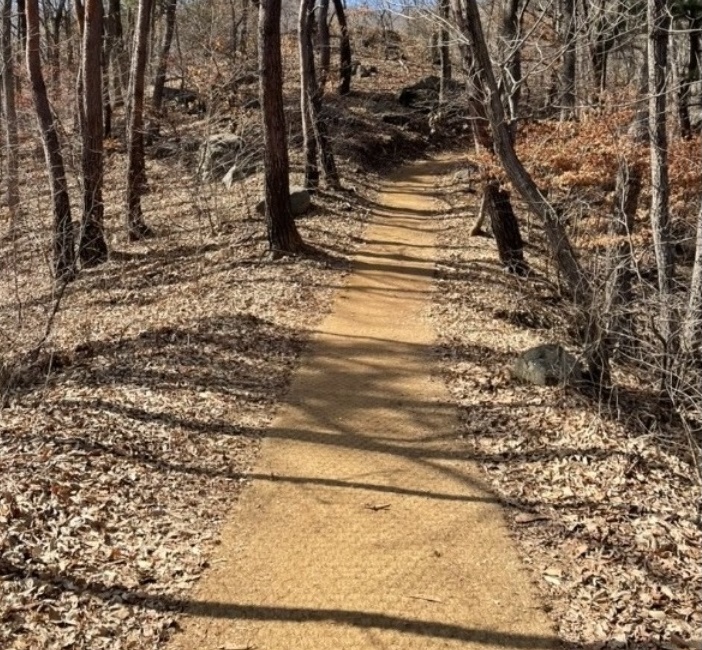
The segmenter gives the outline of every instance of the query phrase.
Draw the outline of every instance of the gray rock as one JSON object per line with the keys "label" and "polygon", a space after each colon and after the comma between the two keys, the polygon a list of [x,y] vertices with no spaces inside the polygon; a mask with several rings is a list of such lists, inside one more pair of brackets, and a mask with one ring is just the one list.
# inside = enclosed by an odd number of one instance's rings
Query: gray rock
{"label": "gray rock", "polygon": [[199,169],[201,178],[206,181],[214,181],[222,179],[226,174],[241,158],[244,150],[244,141],[240,136],[229,133],[220,133],[209,136],[200,146]]}
{"label": "gray rock", "polygon": [[243,163],[244,164],[237,164],[232,166],[222,180],[222,182],[229,190],[237,182],[245,179],[255,173],[257,169],[255,165]]}
{"label": "gray rock", "polygon": [[583,380],[584,371],[582,366],[578,360],[561,346],[557,344],[545,344],[530,349],[521,354],[514,362],[512,368],[513,376],[525,382],[537,385],[557,385],[578,383]]}
{"label": "gray rock", "polygon": [[[291,210],[292,216],[295,217],[305,214],[311,207],[311,199],[309,191],[304,188],[297,186],[291,186],[290,188]],[[261,200],[256,206],[256,211],[261,215],[265,214],[265,200]]]}

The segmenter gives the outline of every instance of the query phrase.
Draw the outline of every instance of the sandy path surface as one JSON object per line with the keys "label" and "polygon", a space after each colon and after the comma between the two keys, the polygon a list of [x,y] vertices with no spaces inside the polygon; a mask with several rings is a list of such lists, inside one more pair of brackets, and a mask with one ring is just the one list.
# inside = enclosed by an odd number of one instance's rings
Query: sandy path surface
{"label": "sandy path surface", "polygon": [[212,565],[193,594],[183,632],[176,635],[171,647],[192,650],[307,650],[474,648],[549,648],[557,645],[507,532],[499,506],[455,440],[456,416],[430,353],[434,336],[426,317],[432,283],[435,235],[441,223],[431,217],[438,210],[436,176],[446,169],[442,162],[426,162],[406,167],[387,180],[347,286],[340,291],[331,315],[323,322],[264,443],[255,479],[235,507]]}

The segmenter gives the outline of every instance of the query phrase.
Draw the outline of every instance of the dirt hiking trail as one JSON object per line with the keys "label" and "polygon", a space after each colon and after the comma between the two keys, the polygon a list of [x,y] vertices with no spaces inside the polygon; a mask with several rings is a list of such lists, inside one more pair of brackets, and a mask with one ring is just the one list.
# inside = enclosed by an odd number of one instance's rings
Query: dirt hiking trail
{"label": "dirt hiking trail", "polygon": [[426,316],[431,296],[435,234],[441,228],[435,191],[438,175],[447,171],[449,162],[434,161],[407,166],[386,180],[347,285],[339,293],[332,312],[322,323],[263,444],[255,479],[236,505],[209,570],[193,594],[183,628],[170,647],[191,650],[304,650],[476,648],[551,648],[557,645],[508,534],[500,509],[457,439],[455,413],[430,353],[434,337]]}

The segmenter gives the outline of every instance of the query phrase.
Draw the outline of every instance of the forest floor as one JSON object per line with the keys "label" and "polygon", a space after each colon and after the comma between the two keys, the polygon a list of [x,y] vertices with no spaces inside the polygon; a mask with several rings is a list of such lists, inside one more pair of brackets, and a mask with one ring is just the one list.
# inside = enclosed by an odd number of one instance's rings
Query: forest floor
{"label": "forest floor", "polygon": [[176,648],[311,648],[322,649],[471,647],[554,648],[556,641],[522,567],[496,499],[483,484],[480,474],[457,435],[456,410],[450,402],[433,352],[434,332],[429,321],[436,236],[442,225],[435,184],[450,162],[425,162],[405,167],[384,182],[346,286],[339,291],[331,313],[315,331],[311,344],[263,444],[250,487],[245,490],[223,532],[211,567],[186,603],[185,633],[174,638]]}
{"label": "forest floor", "polygon": [[[513,381],[507,369],[515,355],[538,342],[573,341],[564,304],[538,228],[516,202],[531,271],[526,281],[503,273],[492,239],[467,234],[476,206],[476,160],[467,154],[424,165],[435,177],[379,180],[376,174],[452,142],[462,148],[462,128],[436,137],[425,114],[398,106],[397,90],[432,71],[410,58],[408,65],[373,59],[381,74],[355,81],[352,95],[328,98],[345,191],[319,193],[298,227],[319,255],[269,261],[263,225],[252,209],[260,194],[260,173],[225,192],[220,184],[199,182],[194,152],[162,159],[150,150],[145,214],[158,237],[133,244],[123,238],[124,143],[116,137],[107,141],[106,216],[112,259],[100,268],[85,270],[57,301],[49,271],[49,199],[40,155],[30,137],[21,149],[26,228],[20,240],[0,239],[0,374],[16,371],[0,415],[0,647],[12,650],[143,650],[165,647],[181,626],[192,636],[207,629],[197,616],[219,613],[212,634],[235,624],[226,615],[241,617],[241,636],[221,643],[220,648],[268,648],[256,635],[312,627],[330,634],[355,631],[372,648],[376,635],[401,648],[401,637],[422,649],[429,643],[492,643],[492,647],[546,643],[549,632],[516,632],[517,621],[470,623],[461,576],[476,578],[462,552],[479,528],[470,524],[479,513],[496,514],[480,524],[505,554],[511,580],[518,598],[535,590],[565,648],[702,648],[702,538],[697,509],[700,487],[683,433],[656,409],[655,391],[616,368],[617,392],[597,397],[567,388],[523,386]],[[309,540],[323,545],[322,530],[329,532],[328,548],[310,547],[305,556],[321,563],[289,562],[306,580],[332,574],[338,590],[323,605],[323,591],[301,602],[296,579],[285,584],[287,600],[265,606],[271,575],[258,557],[259,578],[246,589],[261,589],[258,609],[229,593],[229,607],[198,607],[224,568],[221,536],[237,529],[276,552],[304,544],[295,513],[276,497],[270,507],[287,519],[285,529],[248,527],[247,507],[285,490],[320,515]],[[337,341],[319,325],[334,303],[382,277],[393,286],[420,287],[413,303],[419,318],[402,317],[394,307],[378,307],[393,327],[376,341]],[[353,433],[344,422],[330,422],[332,385],[313,375],[341,364],[340,352],[357,354],[357,363],[337,407],[352,425],[362,399],[387,420],[387,429]],[[365,224],[391,218],[378,197],[384,187],[383,202],[412,202],[416,212],[401,237],[438,237],[438,244],[392,252]],[[304,414],[291,393],[278,417],[323,417],[297,442],[271,422],[295,375],[295,387],[318,380]],[[557,167],[543,164],[571,145],[550,136],[524,159],[541,184],[561,182]],[[377,577],[344,562],[344,554],[368,529],[379,542],[367,551],[388,559]],[[200,139],[220,123],[177,118],[174,108],[162,126],[166,144]],[[431,589],[418,554],[432,525],[446,531],[446,541],[431,561],[446,581]],[[294,183],[300,181],[298,94],[293,86],[288,98]],[[258,115],[251,111],[226,118],[258,150]],[[362,577],[385,582],[387,603],[369,600],[352,591]],[[353,317],[371,316],[369,305],[413,294],[364,289],[366,301]],[[587,166],[609,178],[609,149]],[[333,435],[340,444],[361,435],[367,447],[320,444]],[[492,588],[487,571],[479,576],[479,604]],[[311,469],[305,454],[312,449],[329,460]],[[74,205],[79,188],[77,168],[69,168]],[[399,112],[411,122],[397,126],[382,118]],[[415,381],[422,395],[413,405],[406,386]],[[317,649],[323,642],[306,635],[297,645]],[[440,440],[415,439],[427,425]],[[361,470],[336,471],[341,463],[362,463]],[[404,345],[410,326],[424,338]],[[494,602],[471,612],[492,617]],[[350,278],[350,257],[365,250]],[[391,533],[403,538],[388,558]],[[435,495],[421,493],[428,481],[436,481]],[[386,477],[395,462],[407,471]],[[508,524],[515,546],[506,540],[502,521]],[[395,571],[403,561],[407,582]],[[305,347],[312,332],[318,348]],[[412,515],[425,502],[424,517]],[[489,557],[491,541],[479,549]]]}

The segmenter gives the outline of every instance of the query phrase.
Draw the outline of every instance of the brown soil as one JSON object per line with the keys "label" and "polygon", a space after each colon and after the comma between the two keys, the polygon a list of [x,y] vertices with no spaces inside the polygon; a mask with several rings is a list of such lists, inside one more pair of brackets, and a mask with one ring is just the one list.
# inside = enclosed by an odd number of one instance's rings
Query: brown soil
{"label": "brown soil", "polygon": [[349,281],[338,296],[331,315],[321,324],[287,398],[264,441],[254,483],[245,491],[222,534],[219,551],[189,604],[183,632],[174,638],[173,648],[206,650],[244,648],[268,649],[489,647],[518,648],[552,648],[556,642],[506,530],[501,509],[456,437],[457,419],[443,383],[434,373],[433,333],[427,319],[435,255],[434,240],[441,227],[434,181],[449,163],[427,162],[406,167],[386,181]]}

